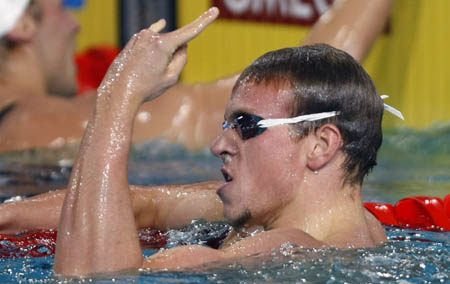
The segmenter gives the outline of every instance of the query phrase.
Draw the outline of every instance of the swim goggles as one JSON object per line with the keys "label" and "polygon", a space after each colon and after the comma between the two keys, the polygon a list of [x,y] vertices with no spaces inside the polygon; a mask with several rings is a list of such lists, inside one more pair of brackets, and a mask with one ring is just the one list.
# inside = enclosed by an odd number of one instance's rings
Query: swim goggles
{"label": "swim goggles", "polygon": [[[265,119],[256,115],[247,113],[242,113],[237,116],[232,122],[224,121],[222,125],[223,130],[230,128],[235,129],[243,140],[247,140],[255,137],[263,133],[267,128],[276,126],[281,125],[298,123],[307,121],[308,122],[319,120],[332,117],[339,115],[339,112],[335,111],[326,112],[296,116],[298,117],[287,118]],[[404,118],[401,112],[393,107],[386,104],[384,104],[384,109],[389,112],[390,112],[404,121]],[[382,95],[381,98],[384,99],[388,97],[387,95]]]}
{"label": "swim goggles", "polygon": [[327,118],[332,117],[338,115],[338,112],[334,111],[330,112],[327,112],[312,114],[305,115],[289,118],[265,119],[256,115],[246,113],[242,113],[237,116],[232,122],[224,121],[222,125],[222,129],[224,130],[228,128],[235,129],[243,140],[246,140],[257,136],[263,133],[267,128],[280,125],[297,123],[307,121],[313,121]]}

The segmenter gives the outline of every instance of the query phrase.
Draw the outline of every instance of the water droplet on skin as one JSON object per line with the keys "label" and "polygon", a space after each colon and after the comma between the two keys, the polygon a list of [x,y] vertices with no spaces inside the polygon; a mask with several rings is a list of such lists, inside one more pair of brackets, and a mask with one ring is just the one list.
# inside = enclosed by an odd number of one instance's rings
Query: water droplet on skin
{"label": "water droplet on skin", "polygon": [[143,112],[139,112],[139,114],[137,116],[138,121],[142,123],[146,123],[150,121],[151,119],[151,113],[149,112],[141,111]]}

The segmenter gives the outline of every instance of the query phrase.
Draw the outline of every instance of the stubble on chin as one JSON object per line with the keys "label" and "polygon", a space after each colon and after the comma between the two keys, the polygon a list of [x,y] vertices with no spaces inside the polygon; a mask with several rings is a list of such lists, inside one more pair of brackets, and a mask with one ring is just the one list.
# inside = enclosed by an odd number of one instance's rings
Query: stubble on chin
{"label": "stubble on chin", "polygon": [[227,220],[230,225],[235,229],[237,230],[243,227],[251,218],[251,213],[247,208],[239,217],[232,220],[230,219]]}

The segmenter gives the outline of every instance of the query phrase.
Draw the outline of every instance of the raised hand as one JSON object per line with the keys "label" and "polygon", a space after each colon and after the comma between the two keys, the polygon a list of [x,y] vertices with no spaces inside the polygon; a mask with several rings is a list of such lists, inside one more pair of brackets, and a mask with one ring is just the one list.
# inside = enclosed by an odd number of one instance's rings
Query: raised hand
{"label": "raised hand", "polygon": [[205,12],[201,16],[191,23],[175,31],[164,34],[159,33],[165,26],[165,21],[161,20],[155,23],[149,28],[142,31],[134,35],[120,54],[111,66],[98,91],[99,95],[110,94],[113,89],[115,94],[120,93],[140,103],[146,100],[151,100],[157,97],[168,88],[176,83],[187,61],[187,55],[186,50],[188,42],[196,37],[210,24],[215,20],[218,15],[218,9],[214,7]]}

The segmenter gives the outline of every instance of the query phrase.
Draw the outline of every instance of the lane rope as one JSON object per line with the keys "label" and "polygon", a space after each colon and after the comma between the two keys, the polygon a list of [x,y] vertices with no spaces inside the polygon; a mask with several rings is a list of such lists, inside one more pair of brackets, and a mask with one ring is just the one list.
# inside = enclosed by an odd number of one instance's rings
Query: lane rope
{"label": "lane rope", "polygon": [[[375,216],[383,225],[409,229],[433,231],[437,232],[450,231],[450,194],[443,199],[436,197],[418,196],[405,198],[397,202],[395,205],[387,203],[369,202],[364,203],[365,208]],[[32,232],[16,235],[12,235],[0,234],[0,258],[33,257],[42,257],[54,255],[55,251],[57,233],[54,229],[44,231]],[[165,247],[167,243],[167,238],[165,233],[159,230],[147,228],[140,230],[139,234],[141,245],[143,249],[157,249]]]}

